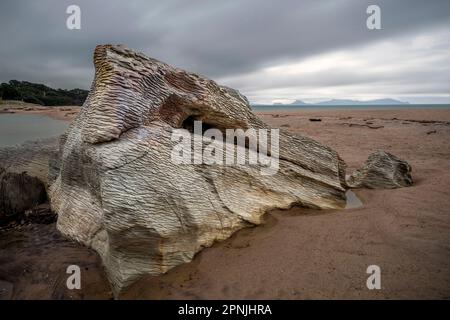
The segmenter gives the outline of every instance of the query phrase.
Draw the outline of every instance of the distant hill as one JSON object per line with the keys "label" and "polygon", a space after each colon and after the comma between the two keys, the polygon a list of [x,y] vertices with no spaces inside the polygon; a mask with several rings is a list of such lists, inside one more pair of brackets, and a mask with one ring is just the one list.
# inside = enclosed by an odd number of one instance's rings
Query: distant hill
{"label": "distant hill", "polygon": [[346,99],[334,99],[317,103],[317,105],[400,105],[409,104],[408,102],[398,101],[400,100],[391,99],[387,98],[389,99],[381,99],[362,101]]}
{"label": "distant hill", "polygon": [[0,86],[0,97],[4,100],[20,100],[25,102],[49,106],[74,105],[82,106],[88,94],[88,90],[78,89],[67,90],[63,89],[54,89],[44,85],[23,81],[12,80],[7,83],[2,83]]}
{"label": "distant hill", "polygon": [[293,102],[289,104],[292,105],[307,105],[307,103],[306,103],[301,100],[296,100]]}
{"label": "distant hill", "polygon": [[[301,100],[295,100],[294,102],[286,104],[276,102],[271,105],[278,106],[316,106],[325,105],[323,106],[334,105],[374,105],[404,105],[409,104],[409,102],[401,101],[389,98],[385,99],[366,100],[364,101],[359,100],[343,99],[333,99],[325,101],[313,103],[308,103]],[[258,104],[253,104],[256,105]]]}

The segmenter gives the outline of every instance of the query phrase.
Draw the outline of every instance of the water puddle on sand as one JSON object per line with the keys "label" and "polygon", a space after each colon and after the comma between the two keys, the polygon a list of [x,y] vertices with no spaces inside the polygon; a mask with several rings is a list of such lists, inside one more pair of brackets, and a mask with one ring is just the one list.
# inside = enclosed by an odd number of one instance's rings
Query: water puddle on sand
{"label": "water puddle on sand", "polygon": [[347,190],[346,193],[346,204],[345,209],[353,209],[362,207],[363,205],[362,201],[361,201],[353,191],[349,190]]}
{"label": "water puddle on sand", "polygon": [[28,140],[33,140],[61,135],[65,131],[69,124],[69,121],[55,120],[44,115],[30,114],[0,114],[0,147],[9,146],[22,143]]}

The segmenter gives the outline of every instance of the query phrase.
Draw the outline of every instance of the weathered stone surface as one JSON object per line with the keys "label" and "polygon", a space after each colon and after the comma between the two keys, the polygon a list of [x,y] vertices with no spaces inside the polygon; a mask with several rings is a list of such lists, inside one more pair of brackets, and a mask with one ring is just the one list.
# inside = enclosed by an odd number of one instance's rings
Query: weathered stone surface
{"label": "weathered stone surface", "polygon": [[[57,166],[58,160],[59,136],[32,141],[28,141],[22,144],[18,145],[0,148],[0,167],[2,167],[8,172],[21,174],[25,172],[28,176],[38,178],[44,184],[46,188],[52,183],[49,180],[49,174],[54,181],[59,170]],[[49,160],[52,164],[49,168]]]}
{"label": "weathered stone surface", "polygon": [[28,218],[21,214],[28,211],[35,212],[35,206],[45,202],[47,198],[46,190],[50,183],[48,177],[51,170],[53,173],[53,181],[59,169],[54,164],[51,168],[48,161],[58,163],[58,137],[50,138],[32,141],[28,141],[22,144],[13,146],[0,148],[0,220],[5,222],[13,218],[19,217]]}
{"label": "weathered stone surface", "polygon": [[345,175],[344,164],[335,151],[309,138],[280,132],[279,171],[273,175],[261,175],[260,166],[236,165],[176,165],[171,162],[171,151],[177,142],[171,141],[171,134],[174,128],[189,128],[191,120],[199,120],[211,127],[221,130],[240,128],[269,128],[251,112],[247,99],[237,91],[217,84],[211,80],[173,67],[121,46],[103,45],[97,47],[94,55],[95,77],[87,100],[61,141],[60,172],[50,190],[52,209],[58,213],[58,229],[67,236],[95,249],[101,256],[113,288],[116,293],[144,274],[159,275],[180,264],[191,260],[196,252],[218,240],[225,239],[237,230],[249,225],[261,223],[263,214],[272,208],[287,208],[295,204],[316,208],[343,208],[345,204]]}
{"label": "weathered stone surface", "polygon": [[347,182],[348,186],[355,188],[362,188],[385,189],[404,187],[411,186],[413,182],[411,174],[411,166],[406,161],[399,159],[396,156],[381,150],[370,155],[362,167],[355,171],[348,177]]}
{"label": "weathered stone surface", "polygon": [[47,197],[44,184],[37,177],[32,177],[24,173],[5,172],[5,169],[0,167],[0,224],[15,216],[23,213],[27,210],[33,208],[33,207],[46,201]]}

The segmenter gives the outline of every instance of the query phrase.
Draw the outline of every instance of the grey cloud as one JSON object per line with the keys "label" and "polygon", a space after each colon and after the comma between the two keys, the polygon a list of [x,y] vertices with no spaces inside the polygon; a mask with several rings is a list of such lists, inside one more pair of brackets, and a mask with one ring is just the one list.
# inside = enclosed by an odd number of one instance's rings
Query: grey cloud
{"label": "grey cloud", "polygon": [[[176,1],[66,1],[19,1],[8,0],[0,2],[0,59],[0,81],[15,79],[46,83],[53,86],[67,88],[77,87],[88,88],[93,75],[92,52],[98,43],[122,43],[156,58],[215,79],[247,74],[276,63],[283,63],[344,48],[350,48],[381,40],[410,34],[439,25],[449,28],[450,0],[436,1],[396,1],[380,0],[376,1],[382,10],[382,23],[383,29],[375,32],[367,30],[365,9],[373,1],[321,1],[307,0],[263,1],[259,0],[235,1],[182,0]],[[310,85],[324,85],[365,81],[377,81],[362,74],[356,75],[334,75],[325,80],[309,79]],[[78,4],[82,11],[82,29],[78,31],[67,30],[65,26],[66,15],[65,10],[69,4]],[[278,84],[287,87],[295,86],[297,79],[286,78]]]}

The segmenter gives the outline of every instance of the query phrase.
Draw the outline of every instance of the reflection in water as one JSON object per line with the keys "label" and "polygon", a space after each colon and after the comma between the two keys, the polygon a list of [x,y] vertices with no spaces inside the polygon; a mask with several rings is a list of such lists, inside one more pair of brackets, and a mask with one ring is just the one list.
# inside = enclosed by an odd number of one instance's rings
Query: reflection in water
{"label": "reflection in water", "polygon": [[362,202],[353,191],[349,190],[347,190],[346,193],[346,204],[345,209],[350,209],[359,208],[363,206],[363,204]]}

